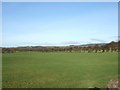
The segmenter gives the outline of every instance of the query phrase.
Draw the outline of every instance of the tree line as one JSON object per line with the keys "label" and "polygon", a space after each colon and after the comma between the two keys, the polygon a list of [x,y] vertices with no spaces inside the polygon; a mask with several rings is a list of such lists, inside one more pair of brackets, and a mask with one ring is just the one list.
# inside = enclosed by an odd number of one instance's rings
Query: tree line
{"label": "tree line", "polygon": [[39,52],[89,52],[87,53],[93,52],[97,53],[98,52],[119,52],[120,50],[120,46],[119,48],[120,41],[118,42],[116,42],[112,41],[112,42],[102,45],[98,44],[90,45],[92,46],[88,45],[82,46],[81,45],[75,46],[74,45],[68,46],[57,46],[59,47],[55,46],[47,47],[48,46],[45,47],[41,46],[37,46],[31,47],[33,46],[29,47],[17,47],[15,48],[16,47],[10,48],[2,48],[2,53],[10,53],[21,52],[25,52],[30,51],[28,52],[32,51],[30,52],[34,51]]}

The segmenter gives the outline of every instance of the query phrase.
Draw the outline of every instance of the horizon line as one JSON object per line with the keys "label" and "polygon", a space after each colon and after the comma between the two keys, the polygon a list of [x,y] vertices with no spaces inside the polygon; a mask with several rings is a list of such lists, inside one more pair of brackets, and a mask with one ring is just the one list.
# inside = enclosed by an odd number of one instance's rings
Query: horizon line
{"label": "horizon line", "polygon": [[9,47],[7,48],[16,47],[34,47],[38,46],[45,47],[50,47],[54,46],[55,48],[55,46],[59,47],[60,46],[60,47],[65,46],[79,46],[91,44],[106,44],[112,42],[119,42],[120,40],[115,41],[114,39],[114,41],[112,40],[108,42],[104,42],[94,43],[90,43],[78,44],[73,44],[63,45],[22,45],[10,46],[0,46],[0,48],[5,48]]}

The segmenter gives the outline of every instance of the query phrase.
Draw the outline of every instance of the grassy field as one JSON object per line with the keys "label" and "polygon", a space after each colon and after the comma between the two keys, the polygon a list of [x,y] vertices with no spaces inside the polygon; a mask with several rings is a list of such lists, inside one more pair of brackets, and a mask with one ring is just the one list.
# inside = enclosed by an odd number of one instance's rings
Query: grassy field
{"label": "grassy field", "polygon": [[116,53],[70,53],[58,52],[50,53],[30,52],[19,52],[17,53],[9,53],[3,54],[3,88],[8,88],[14,87],[19,88],[23,87],[34,88],[62,88],[60,87],[69,88],[77,88],[98,87],[105,88],[109,80],[116,78],[117,78],[118,74],[118,54]]}

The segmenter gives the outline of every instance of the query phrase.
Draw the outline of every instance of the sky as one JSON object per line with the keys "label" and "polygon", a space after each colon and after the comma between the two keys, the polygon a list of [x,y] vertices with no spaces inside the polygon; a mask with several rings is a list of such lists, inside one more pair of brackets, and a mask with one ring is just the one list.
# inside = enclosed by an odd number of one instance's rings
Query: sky
{"label": "sky", "polygon": [[78,45],[92,43],[104,43],[113,41],[117,40],[118,34],[118,3],[116,2],[87,2],[3,2],[2,7],[2,23],[3,29],[2,33],[3,39],[2,46],[12,47],[15,46],[55,46],[74,45]]}

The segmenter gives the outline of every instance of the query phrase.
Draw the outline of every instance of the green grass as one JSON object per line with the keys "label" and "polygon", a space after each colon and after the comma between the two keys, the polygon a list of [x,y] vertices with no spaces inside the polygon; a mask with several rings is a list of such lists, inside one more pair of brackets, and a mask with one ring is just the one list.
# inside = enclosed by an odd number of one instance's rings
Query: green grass
{"label": "green grass", "polygon": [[53,53],[49,53],[31,52],[21,52],[16,53],[9,53],[3,54],[3,83],[2,81],[3,88],[13,88],[11,87],[18,88],[43,88],[81,88],[94,87],[98,87],[105,88],[107,85],[108,81],[112,79],[117,78],[118,74],[118,54],[116,53],[70,53],[59,52]]}

